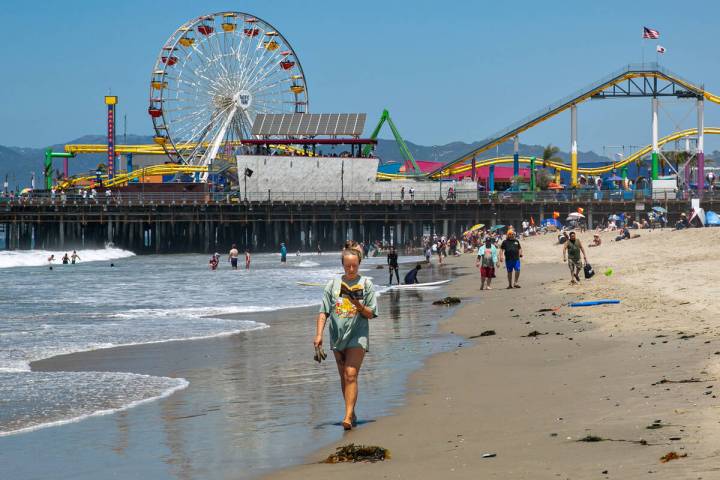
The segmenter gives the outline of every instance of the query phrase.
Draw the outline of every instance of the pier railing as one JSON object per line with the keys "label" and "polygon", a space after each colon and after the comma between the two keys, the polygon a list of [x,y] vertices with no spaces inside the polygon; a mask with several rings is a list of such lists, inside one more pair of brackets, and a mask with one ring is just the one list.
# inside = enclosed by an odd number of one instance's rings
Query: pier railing
{"label": "pier railing", "polygon": [[[398,191],[384,192],[236,192],[118,192],[90,194],[37,192],[14,197],[0,196],[0,205],[53,205],[57,206],[108,205],[138,206],[155,205],[175,206],[192,205],[224,205],[288,203],[306,204],[329,203],[359,203],[363,204],[384,203],[410,204],[417,203],[511,203],[566,203],[589,202],[617,203],[624,202],[653,202],[657,203],[676,200],[687,200],[693,196],[697,196],[696,192],[671,191],[652,193],[648,190],[624,191],[603,191],[587,190],[524,192],[480,192],[463,190],[451,194],[428,191],[402,194]],[[720,190],[704,192],[704,200],[720,201]]]}

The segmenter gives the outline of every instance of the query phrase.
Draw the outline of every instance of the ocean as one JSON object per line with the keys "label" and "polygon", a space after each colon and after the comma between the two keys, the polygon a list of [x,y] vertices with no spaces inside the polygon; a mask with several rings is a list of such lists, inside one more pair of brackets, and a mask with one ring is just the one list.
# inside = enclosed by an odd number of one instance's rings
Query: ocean
{"label": "ocean", "polygon": [[[195,254],[134,256],[131,252],[112,248],[78,251],[81,261],[73,266],[55,262],[50,269],[46,258],[52,253],[59,259],[65,252],[0,252],[0,273],[4,286],[0,294],[0,451],[13,454],[19,476],[46,475],[64,466],[63,455],[42,465],[20,461],[28,453],[22,445],[52,443],[74,431],[83,431],[83,439],[106,435],[106,418],[128,413],[143,424],[164,421],[152,419],[155,406],[193,397],[200,403],[208,401],[207,391],[218,387],[196,377],[198,364],[233,375],[239,385],[244,382],[233,371],[246,372],[251,363],[256,370],[242,391],[252,401],[256,393],[270,403],[268,415],[284,417],[307,400],[290,401],[278,384],[278,372],[273,365],[272,346],[282,337],[283,360],[293,372],[281,375],[284,388],[303,390],[319,381],[307,357],[314,327],[314,314],[297,317],[302,308],[319,304],[321,286],[300,286],[297,282],[322,283],[342,271],[338,254],[289,256],[287,265],[281,264],[279,254],[253,254],[251,270],[231,270],[224,254],[217,272],[207,269],[208,256]],[[390,292],[385,289],[387,271],[374,268],[385,260],[379,257],[362,262],[362,274],[375,278],[386,318],[393,318],[392,328],[386,323],[371,327],[371,350],[375,363],[370,363],[364,381],[373,381],[376,397],[394,401],[365,407],[365,414],[385,415],[402,397],[402,380],[428,354],[450,343],[427,345],[435,333],[437,315],[420,314],[423,295],[440,295],[439,289],[426,292]],[[278,465],[257,443],[271,434],[258,426],[269,418],[243,410],[243,425],[225,433],[232,439],[242,438],[243,456],[232,455],[234,468],[241,468],[249,476]],[[283,421],[271,432],[275,443],[293,452],[283,462],[301,461],[310,446],[293,443],[298,428],[319,429],[316,418],[311,422],[304,420],[283,431]],[[70,368],[31,369],[31,363],[50,359],[77,358],[82,351],[96,356]],[[337,376],[324,369],[321,382],[330,386],[323,401],[338,403]],[[170,467],[164,477],[150,459],[144,469],[141,461],[135,474],[151,471],[161,478],[177,478]],[[331,442],[338,433],[331,423],[320,422],[323,442]],[[103,478],[80,473],[92,472],[92,462],[66,478]],[[195,352],[198,356],[183,369],[176,366],[186,360],[178,352]],[[221,361],[209,361],[219,347],[224,352]],[[172,361],[154,357],[158,351],[174,356]],[[212,403],[222,404],[223,392],[215,392]],[[426,281],[448,275],[426,272]],[[119,360],[112,355],[117,351],[133,352]],[[401,261],[414,263],[419,257],[404,257]],[[400,326],[399,319],[405,315],[408,324]],[[202,393],[191,387],[203,385]]]}

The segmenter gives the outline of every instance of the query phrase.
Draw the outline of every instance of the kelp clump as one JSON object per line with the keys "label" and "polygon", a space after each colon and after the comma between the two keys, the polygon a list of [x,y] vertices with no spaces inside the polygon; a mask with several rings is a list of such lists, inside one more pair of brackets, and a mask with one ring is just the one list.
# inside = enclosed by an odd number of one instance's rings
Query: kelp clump
{"label": "kelp clump", "polygon": [[335,453],[330,455],[321,463],[327,463],[332,464],[344,462],[375,462],[390,459],[390,453],[387,449],[377,446],[356,445],[351,443],[337,448]]}

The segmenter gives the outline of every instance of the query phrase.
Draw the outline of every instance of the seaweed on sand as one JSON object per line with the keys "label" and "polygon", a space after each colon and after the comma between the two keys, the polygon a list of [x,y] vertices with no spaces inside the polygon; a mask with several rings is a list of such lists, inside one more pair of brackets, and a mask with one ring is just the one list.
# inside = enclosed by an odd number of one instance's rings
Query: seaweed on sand
{"label": "seaweed on sand", "polygon": [[333,464],[343,462],[375,462],[390,459],[390,451],[382,447],[376,446],[356,445],[351,443],[337,448],[335,453],[330,455],[320,463],[328,463]]}

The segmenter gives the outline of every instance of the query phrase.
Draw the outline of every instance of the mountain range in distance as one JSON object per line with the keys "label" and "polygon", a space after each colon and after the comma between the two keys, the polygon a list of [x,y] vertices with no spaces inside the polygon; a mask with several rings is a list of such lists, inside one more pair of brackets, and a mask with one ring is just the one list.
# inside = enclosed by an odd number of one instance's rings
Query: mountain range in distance
{"label": "mountain range in distance", "polygon": [[[42,182],[45,148],[15,147],[0,145],[0,182],[7,175],[11,188],[29,186],[32,173],[35,172],[36,186],[40,186]],[[484,142],[467,143],[458,141],[442,145],[426,146],[406,141],[406,145],[416,160],[435,161],[445,163],[456,159],[479,146]],[[106,154],[84,154],[69,160],[70,175],[74,175],[94,171],[98,163],[106,163]],[[375,152],[384,164],[402,163],[404,160],[395,141],[388,139],[379,139]],[[512,142],[506,142],[495,149],[491,149],[477,156],[479,160],[497,156],[512,155]],[[117,139],[117,144],[153,144],[153,136],[128,135],[125,139],[120,135]],[[613,161],[609,158],[589,151],[578,153],[580,163],[607,163]],[[541,159],[544,149],[544,145],[530,145],[521,143],[519,147],[520,156],[535,156]],[[105,135],[87,135],[67,142],[67,144],[106,144]],[[320,148],[324,154],[340,153],[346,149],[339,145],[333,149],[325,146]],[[720,160],[720,151],[715,151],[710,154],[706,153],[706,161]],[[569,163],[570,153],[561,150],[557,154],[565,163]],[[54,152],[63,152],[65,143],[50,146]],[[54,169],[62,170],[62,161],[57,158],[54,162]],[[166,157],[158,156],[158,163],[164,161]]]}

